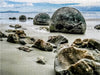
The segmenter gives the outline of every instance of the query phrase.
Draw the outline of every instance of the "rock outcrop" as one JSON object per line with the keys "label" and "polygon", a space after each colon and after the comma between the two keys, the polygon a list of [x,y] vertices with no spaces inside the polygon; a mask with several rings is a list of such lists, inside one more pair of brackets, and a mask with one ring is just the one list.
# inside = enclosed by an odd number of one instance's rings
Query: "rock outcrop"
{"label": "rock outcrop", "polygon": [[49,23],[48,23],[50,19],[50,16],[48,14],[44,13],[40,13],[36,15],[33,21],[34,25],[49,25]]}
{"label": "rock outcrop", "polygon": [[50,27],[50,31],[53,32],[61,32],[65,33],[80,34],[84,34],[86,30],[86,23],[84,18],[80,12],[76,9],[71,7],[64,7],[59,9],[53,14],[53,15],[51,19]]}

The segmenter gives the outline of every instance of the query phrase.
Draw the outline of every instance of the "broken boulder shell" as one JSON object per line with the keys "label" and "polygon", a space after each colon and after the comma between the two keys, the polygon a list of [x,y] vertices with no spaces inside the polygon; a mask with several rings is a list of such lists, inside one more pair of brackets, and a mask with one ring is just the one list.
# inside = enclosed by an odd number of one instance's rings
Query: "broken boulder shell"
{"label": "broken boulder shell", "polygon": [[49,25],[49,23],[48,23],[50,19],[50,16],[48,14],[44,13],[40,13],[36,15],[33,21],[34,25]]}
{"label": "broken boulder shell", "polygon": [[65,33],[80,34],[84,34],[86,30],[86,23],[84,18],[80,12],[76,9],[71,7],[63,7],[59,9],[53,14],[53,15],[51,19],[50,27],[50,31],[53,32],[61,32]]}
{"label": "broken boulder shell", "polygon": [[35,41],[34,45],[31,47],[34,47],[40,49],[44,51],[52,51],[53,50],[53,46],[51,44],[40,39],[36,40],[38,41]]}
{"label": "broken boulder shell", "polygon": [[68,47],[70,48],[65,48],[61,50],[60,51],[57,55],[54,62],[54,68],[56,75],[100,75],[100,51],[96,52],[95,50],[93,51],[86,49],[79,48],[73,47]]}

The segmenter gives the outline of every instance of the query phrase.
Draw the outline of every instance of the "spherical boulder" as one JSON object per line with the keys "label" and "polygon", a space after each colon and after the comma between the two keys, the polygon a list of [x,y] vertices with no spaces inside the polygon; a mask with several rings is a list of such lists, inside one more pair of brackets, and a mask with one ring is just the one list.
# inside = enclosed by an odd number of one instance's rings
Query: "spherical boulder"
{"label": "spherical boulder", "polygon": [[26,21],[26,16],[25,15],[21,15],[20,17],[19,15],[19,20],[24,21]]}
{"label": "spherical boulder", "polygon": [[79,34],[84,34],[86,30],[86,23],[84,18],[80,12],[76,9],[71,7],[63,7],[59,9],[55,12],[54,13],[51,19],[50,26],[50,31],[53,32],[62,32],[66,33]]}
{"label": "spherical boulder", "polygon": [[36,15],[33,21],[34,25],[49,25],[49,23],[48,23],[50,19],[50,16],[48,14],[44,13],[40,13]]}

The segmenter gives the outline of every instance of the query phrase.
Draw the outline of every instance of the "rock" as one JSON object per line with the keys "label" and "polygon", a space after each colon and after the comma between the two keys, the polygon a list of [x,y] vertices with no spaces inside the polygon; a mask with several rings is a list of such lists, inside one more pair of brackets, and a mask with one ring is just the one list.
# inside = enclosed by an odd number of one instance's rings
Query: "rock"
{"label": "rock", "polygon": [[16,33],[20,38],[25,38],[26,37],[26,33],[22,30],[16,30],[15,34]]}
{"label": "rock", "polygon": [[17,34],[9,34],[7,38],[7,41],[13,43],[19,43],[19,38]]}
{"label": "rock", "polygon": [[11,33],[9,32],[14,32],[16,30],[9,29],[4,32],[6,32]]}
{"label": "rock", "polygon": [[23,45],[25,45],[27,43],[23,40],[19,40],[19,43]]}
{"label": "rock", "polygon": [[25,15],[21,15],[20,17],[19,15],[19,20],[22,21],[26,21],[26,16]]}
{"label": "rock", "polygon": [[34,19],[32,17],[28,17],[28,19]]}
{"label": "rock", "polygon": [[67,39],[63,36],[61,35],[57,35],[59,36],[50,36],[49,35],[48,42],[52,43],[56,45],[61,44],[68,43],[68,39]]}
{"label": "rock", "polygon": [[61,32],[65,33],[80,34],[84,34],[86,30],[86,23],[84,18],[80,12],[76,9],[71,7],[63,7],[59,9],[58,9],[53,15],[51,19],[50,30],[52,32]]}
{"label": "rock", "polygon": [[44,30],[49,31],[49,28],[47,27],[40,27],[40,30]]}
{"label": "rock", "polygon": [[15,26],[16,30],[17,28],[21,28],[21,25],[17,24]]}
{"label": "rock", "polygon": [[27,37],[26,40],[27,43],[30,44],[34,44],[35,40],[36,42],[35,38],[29,37]]}
{"label": "rock", "polygon": [[38,39],[34,44],[32,47],[34,47],[40,49],[44,51],[52,51],[53,49],[52,45],[51,44],[40,39]]}
{"label": "rock", "polygon": [[100,30],[100,23],[98,26],[97,24],[94,28],[98,30]]}
{"label": "rock", "polygon": [[10,20],[16,20],[16,17],[9,17]]}
{"label": "rock", "polygon": [[50,16],[48,14],[44,13],[40,13],[36,15],[33,21],[34,25],[49,25],[48,21],[50,20]]}
{"label": "rock", "polygon": [[16,26],[10,25],[8,26],[14,28]]}
{"label": "rock", "polygon": [[0,41],[3,41],[2,37],[1,39],[0,37]]}
{"label": "rock", "polygon": [[5,34],[0,31],[0,38],[6,38],[8,36]]}
{"label": "rock", "polygon": [[74,46],[80,48],[87,48],[93,50],[97,49],[100,50],[100,40],[92,39],[88,39],[80,40],[82,39],[77,39],[73,42],[72,46]]}
{"label": "rock", "polygon": [[100,53],[96,52],[97,51],[93,51],[86,49],[79,48],[73,47],[67,47],[69,48],[64,48],[61,50],[60,51],[57,55],[54,62],[54,69],[56,73],[56,75],[100,75],[100,70],[99,72],[100,68]]}
{"label": "rock", "polygon": [[37,63],[45,65],[43,64],[46,64],[46,59],[42,56],[41,56],[37,58]]}
{"label": "rock", "polygon": [[31,52],[32,50],[28,47],[18,47],[18,49],[26,52]]}

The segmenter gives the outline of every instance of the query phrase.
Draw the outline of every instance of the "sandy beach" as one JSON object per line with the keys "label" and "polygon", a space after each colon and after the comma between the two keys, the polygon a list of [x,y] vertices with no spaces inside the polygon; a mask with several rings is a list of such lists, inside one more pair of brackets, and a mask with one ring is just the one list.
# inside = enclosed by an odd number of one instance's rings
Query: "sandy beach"
{"label": "sandy beach", "polygon": [[[28,52],[21,51],[16,48],[22,45],[18,44],[10,43],[6,41],[8,39],[4,38],[6,39],[3,39],[3,41],[0,41],[0,75],[41,75],[39,74],[44,75],[55,75],[54,70],[54,60],[56,53],[52,52],[48,52],[42,51],[38,49],[34,48],[32,48],[33,51],[28,53]],[[58,33],[51,33],[47,31],[43,30],[39,30],[38,28],[42,26],[33,25],[32,23],[30,24],[25,23],[21,23],[22,27],[27,29],[25,30],[24,30],[27,35],[28,36],[42,39],[46,41],[47,41],[48,37],[48,36],[53,35],[62,35],[66,37],[69,41],[69,45],[70,44],[77,38],[83,38],[81,39],[88,38],[95,38],[100,40],[100,30],[95,30],[94,27],[95,25],[100,24],[100,20],[94,20],[96,21],[90,20],[88,20],[86,21],[87,25],[87,29],[85,34],[84,35],[74,34]],[[43,65],[36,63],[37,58],[38,56],[42,56],[46,58],[47,62],[45,65]],[[13,29],[9,27],[9,24],[4,23],[2,24],[1,22],[0,26],[0,30],[5,33],[8,34],[10,34],[4,31],[8,29]]]}

